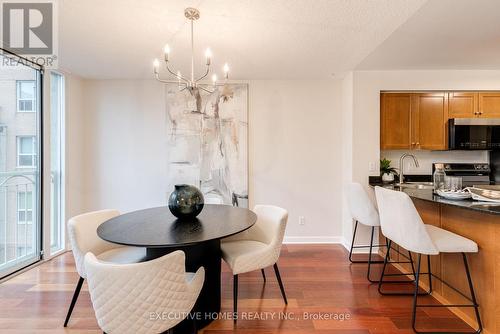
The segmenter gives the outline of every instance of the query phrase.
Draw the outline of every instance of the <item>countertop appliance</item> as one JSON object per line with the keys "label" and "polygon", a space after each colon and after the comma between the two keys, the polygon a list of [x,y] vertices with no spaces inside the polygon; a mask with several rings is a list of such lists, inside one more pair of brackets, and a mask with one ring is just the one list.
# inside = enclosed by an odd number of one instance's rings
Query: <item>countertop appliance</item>
{"label": "countertop appliance", "polygon": [[[491,172],[489,163],[440,163],[444,165],[444,166],[445,175],[450,176],[458,176],[462,177],[462,183],[464,187],[468,186],[477,185],[490,185],[490,174]],[[435,168],[435,164],[439,164],[435,162],[432,166],[432,172],[434,173]]]}
{"label": "countertop appliance", "polygon": [[463,118],[457,118],[455,119],[450,119],[448,123],[449,137],[449,150],[500,150],[500,119]]}

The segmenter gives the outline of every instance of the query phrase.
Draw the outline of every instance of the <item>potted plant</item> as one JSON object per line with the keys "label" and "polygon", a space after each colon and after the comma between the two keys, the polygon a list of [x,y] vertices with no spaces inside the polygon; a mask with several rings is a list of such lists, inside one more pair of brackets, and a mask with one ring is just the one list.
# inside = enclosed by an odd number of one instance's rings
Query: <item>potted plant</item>
{"label": "potted plant", "polygon": [[390,182],[394,181],[394,175],[398,173],[397,172],[395,168],[391,167],[391,161],[385,158],[384,158],[380,160],[380,173],[383,182]]}

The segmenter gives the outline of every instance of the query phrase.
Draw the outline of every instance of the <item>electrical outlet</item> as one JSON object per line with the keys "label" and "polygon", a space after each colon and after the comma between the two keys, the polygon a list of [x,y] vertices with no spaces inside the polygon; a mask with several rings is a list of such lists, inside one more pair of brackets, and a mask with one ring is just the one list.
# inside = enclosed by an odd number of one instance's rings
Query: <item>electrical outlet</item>
{"label": "electrical outlet", "polygon": [[305,217],[303,216],[299,216],[299,225],[305,225]]}
{"label": "electrical outlet", "polygon": [[369,172],[375,172],[375,163],[373,162],[369,162]]}

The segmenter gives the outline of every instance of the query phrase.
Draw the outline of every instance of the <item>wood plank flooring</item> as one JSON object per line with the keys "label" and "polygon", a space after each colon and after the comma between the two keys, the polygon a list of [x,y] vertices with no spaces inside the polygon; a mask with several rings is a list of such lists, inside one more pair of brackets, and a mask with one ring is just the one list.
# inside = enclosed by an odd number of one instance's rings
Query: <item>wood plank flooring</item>
{"label": "wood plank flooring", "polygon": [[[247,319],[239,319],[236,326],[232,320],[216,320],[199,333],[205,334],[273,334],[277,333],[298,334],[400,334],[411,333],[411,313],[412,297],[380,296],[376,284],[370,284],[366,279],[366,264],[349,264],[346,251],[341,245],[284,245],[279,263],[281,273],[289,301],[288,307],[284,305],[272,268],[266,269],[267,281],[265,285],[259,271],[240,275],[239,311],[244,312]],[[71,253],[66,253],[54,259],[16,277],[0,285],[0,333],[52,333],[101,333],[95,319],[86,285],[83,287],[68,327],[62,327],[67,310],[78,278]],[[449,311],[431,309],[419,311],[422,327],[426,330],[443,326],[457,330],[471,329]],[[232,275],[223,264],[222,289],[222,312],[232,312]],[[424,297],[421,302],[433,301],[432,297]],[[305,314],[316,317],[304,319]],[[331,318],[321,320],[321,316]]]}

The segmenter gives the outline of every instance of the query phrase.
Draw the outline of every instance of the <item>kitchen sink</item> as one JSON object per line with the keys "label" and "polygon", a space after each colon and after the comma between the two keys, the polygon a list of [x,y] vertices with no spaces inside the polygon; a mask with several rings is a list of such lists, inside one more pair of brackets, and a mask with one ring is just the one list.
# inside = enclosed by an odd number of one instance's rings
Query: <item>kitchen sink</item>
{"label": "kitchen sink", "polygon": [[433,183],[431,182],[406,182],[402,184],[397,184],[397,183],[393,186],[401,188],[420,189],[433,189]]}

